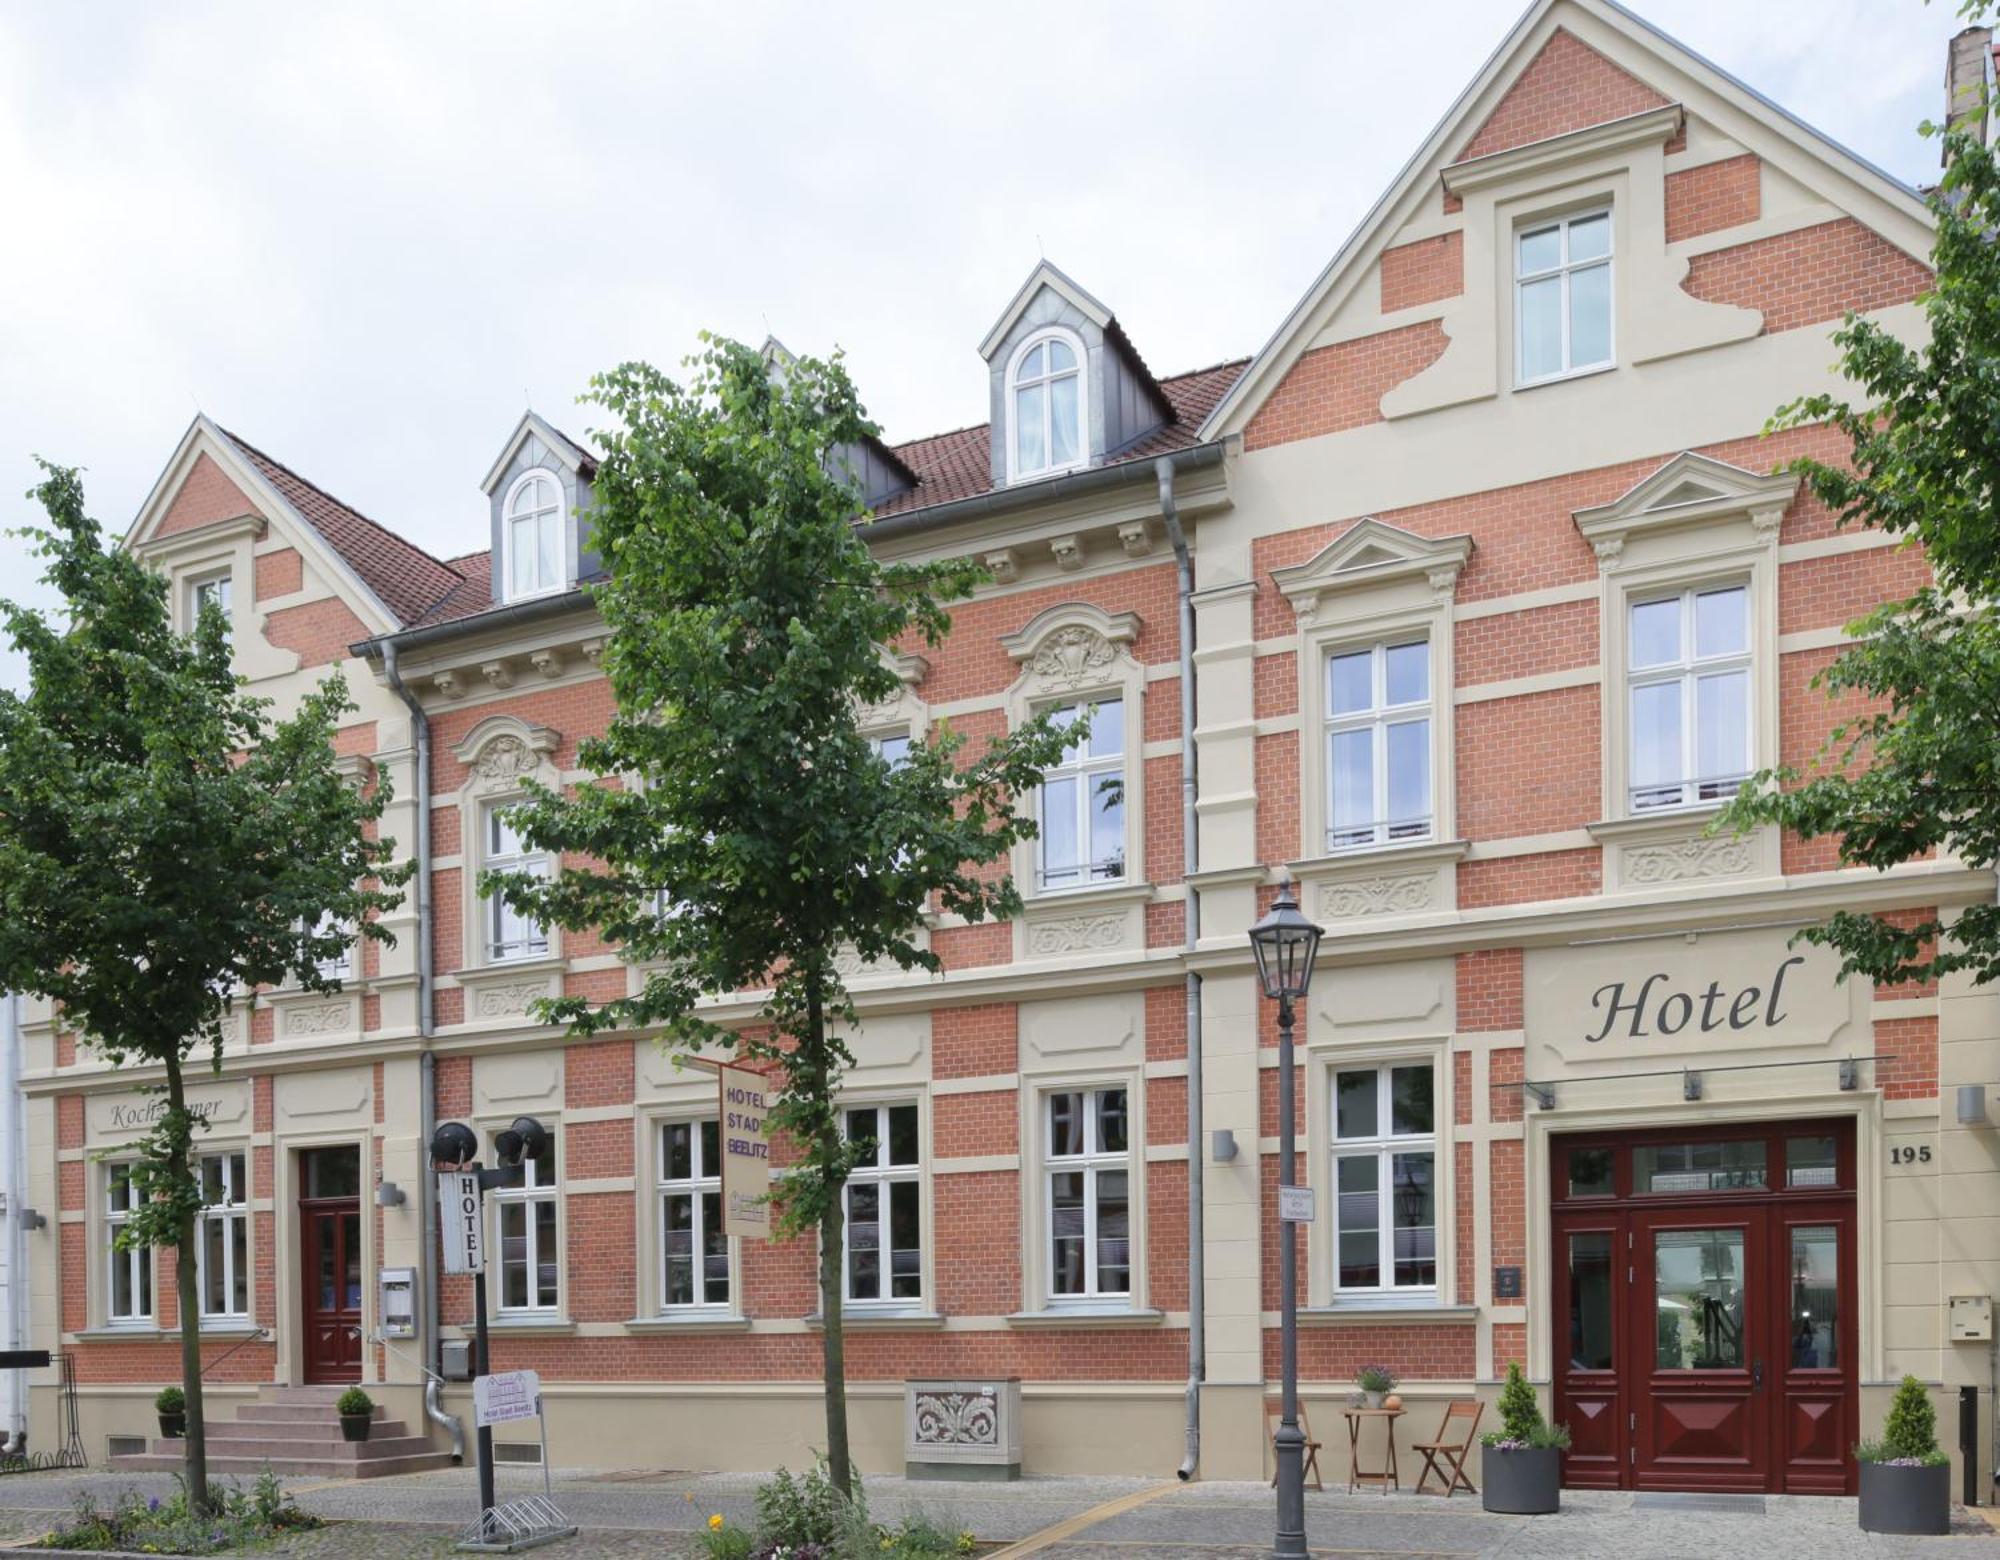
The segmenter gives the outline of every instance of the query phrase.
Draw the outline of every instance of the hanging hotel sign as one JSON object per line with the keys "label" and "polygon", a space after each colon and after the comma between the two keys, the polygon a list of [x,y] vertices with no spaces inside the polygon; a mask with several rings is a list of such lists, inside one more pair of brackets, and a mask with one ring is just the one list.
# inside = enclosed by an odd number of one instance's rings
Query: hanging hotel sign
{"label": "hanging hotel sign", "polygon": [[1790,930],[1781,927],[1531,950],[1524,959],[1524,1029],[1532,1051],[1544,1048],[1567,1063],[1628,1062],[1637,1058],[1680,1060],[1735,1053],[1853,1045],[1868,1049],[1871,1040],[1866,1009],[1871,990],[1865,980],[1838,981],[1838,955],[1811,945],[1790,943]]}
{"label": "hanging hotel sign", "polygon": [[470,1275],[484,1272],[486,1264],[479,1175],[472,1172],[444,1172],[438,1174],[439,1221],[445,1273]]}
{"label": "hanging hotel sign", "polygon": [[763,1073],[719,1065],[718,1074],[722,1152],[723,1227],[726,1235],[768,1239],[770,1162],[767,1123],[767,1096],[771,1085]]}

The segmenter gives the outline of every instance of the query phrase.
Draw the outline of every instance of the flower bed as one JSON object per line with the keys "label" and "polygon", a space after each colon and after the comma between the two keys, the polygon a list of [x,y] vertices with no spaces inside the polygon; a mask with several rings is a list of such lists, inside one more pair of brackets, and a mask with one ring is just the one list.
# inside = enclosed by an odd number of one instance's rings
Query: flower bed
{"label": "flower bed", "polygon": [[169,1555],[206,1555],[259,1544],[280,1536],[321,1526],[321,1519],[301,1510],[281,1489],[278,1479],[266,1470],[248,1493],[236,1487],[219,1487],[218,1509],[205,1515],[192,1509],[183,1490],[168,1497],[143,1498],[135,1491],[128,1492],[107,1510],[87,1495],[78,1498],[70,1520],[39,1542],[38,1548],[71,1551],[106,1551]]}

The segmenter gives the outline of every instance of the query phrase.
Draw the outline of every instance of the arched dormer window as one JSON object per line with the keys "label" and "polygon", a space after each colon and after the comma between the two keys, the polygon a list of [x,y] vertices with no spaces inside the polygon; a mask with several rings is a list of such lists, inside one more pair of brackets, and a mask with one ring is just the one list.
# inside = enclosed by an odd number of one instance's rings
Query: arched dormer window
{"label": "arched dormer window", "polygon": [[1077,339],[1065,331],[1051,330],[1032,335],[1017,350],[1008,375],[1009,450],[1011,477],[1018,480],[1059,472],[1082,464],[1087,452],[1082,385],[1083,354]]}
{"label": "arched dormer window", "polygon": [[538,467],[522,474],[509,489],[503,511],[506,599],[516,600],[561,590],[568,585],[566,508],[563,485],[553,472]]}

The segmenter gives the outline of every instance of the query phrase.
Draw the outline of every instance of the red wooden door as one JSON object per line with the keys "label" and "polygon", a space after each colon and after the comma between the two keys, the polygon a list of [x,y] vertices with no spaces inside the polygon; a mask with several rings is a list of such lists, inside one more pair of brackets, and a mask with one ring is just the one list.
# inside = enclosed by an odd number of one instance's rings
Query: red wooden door
{"label": "red wooden door", "polygon": [[358,1150],[335,1148],[302,1154],[302,1183],[305,1193],[299,1203],[303,1267],[301,1290],[304,1380],[309,1383],[358,1383],[361,1363],[362,1242]]}
{"label": "red wooden door", "polygon": [[1773,1488],[1792,1493],[1849,1493],[1854,1486],[1849,1450],[1858,1438],[1856,1353],[1858,1345],[1853,1203],[1842,1199],[1775,1208],[1772,1218],[1772,1261],[1776,1292],[1775,1351],[1771,1375],[1776,1455],[1780,1464]]}

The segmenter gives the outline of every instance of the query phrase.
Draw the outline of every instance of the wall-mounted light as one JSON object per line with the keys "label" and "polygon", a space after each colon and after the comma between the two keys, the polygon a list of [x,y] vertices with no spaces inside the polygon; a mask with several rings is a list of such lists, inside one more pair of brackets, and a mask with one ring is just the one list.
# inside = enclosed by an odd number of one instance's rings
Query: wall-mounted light
{"label": "wall-mounted light", "polygon": [[1957,1087],[1957,1121],[1961,1126],[1985,1126],[1990,1123],[1986,1086],[1982,1084],[1966,1084]]}
{"label": "wall-mounted light", "polygon": [[376,1206],[386,1209],[403,1206],[407,1200],[405,1192],[396,1183],[385,1181],[379,1182],[376,1193]]}
{"label": "wall-mounted light", "polygon": [[1237,1159],[1238,1147],[1233,1129],[1221,1128],[1213,1131],[1211,1139],[1211,1156],[1214,1161],[1220,1163],[1228,1163]]}
{"label": "wall-mounted light", "polygon": [[19,1211],[19,1216],[25,1229],[29,1231],[38,1231],[48,1228],[48,1221],[45,1215],[31,1207],[24,1206]]}

